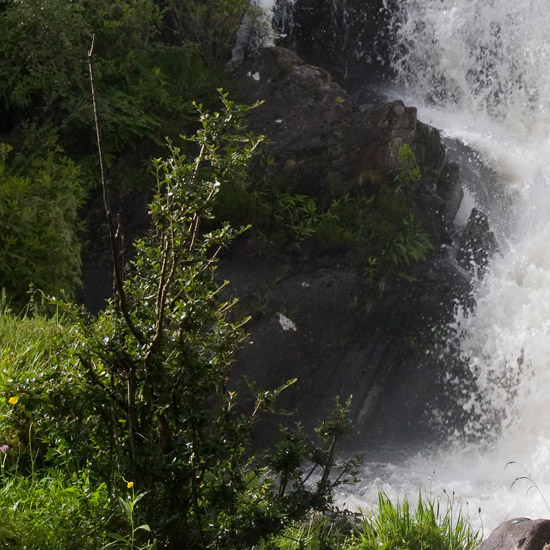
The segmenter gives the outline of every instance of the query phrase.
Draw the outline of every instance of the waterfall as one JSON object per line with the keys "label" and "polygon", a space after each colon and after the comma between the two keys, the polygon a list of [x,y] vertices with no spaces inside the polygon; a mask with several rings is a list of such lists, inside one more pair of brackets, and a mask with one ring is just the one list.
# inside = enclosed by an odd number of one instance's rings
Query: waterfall
{"label": "waterfall", "polygon": [[[364,473],[364,480],[353,495],[342,495],[347,504],[367,505],[373,501],[379,486],[396,498],[422,490],[444,499],[453,498],[469,510],[474,524],[485,527],[485,535],[502,521],[516,516],[547,517],[550,513],[544,498],[550,502],[550,173],[550,49],[546,23],[550,15],[550,7],[546,0],[530,0],[520,3],[514,0],[405,0],[394,11],[392,23],[396,46],[391,59],[396,78],[391,93],[418,107],[418,119],[438,127],[447,138],[461,141],[478,154],[496,175],[493,207],[487,213],[502,250],[475,291],[476,308],[472,311],[457,310],[450,338],[473,376],[473,386],[465,387],[460,379],[449,377],[448,392],[472,418],[462,433],[451,433],[447,447],[392,461],[370,462]],[[445,369],[445,355],[440,360]]]}
{"label": "waterfall", "polygon": [[[406,494],[413,502],[420,489],[426,495],[459,504],[475,526],[483,527],[485,536],[502,521],[518,516],[547,517],[550,513],[545,501],[550,502],[550,258],[550,44],[547,31],[550,7],[546,0],[426,0],[382,0],[385,10],[393,11],[389,22],[394,41],[391,63],[393,82],[388,94],[418,108],[418,119],[439,128],[446,138],[464,143],[495,174],[489,204],[476,204],[476,198],[468,193],[469,206],[479,206],[487,215],[501,249],[475,290],[475,310],[458,310],[450,331],[450,346],[469,368],[473,383],[466,386],[459,377],[448,375],[448,393],[471,418],[463,431],[450,431],[448,443],[440,448],[410,452],[400,449],[366,451],[367,460],[360,483],[337,496],[341,504],[367,510],[376,503],[379,488],[397,500]],[[274,1],[262,0],[269,17],[273,14]],[[446,356],[442,354],[440,367],[444,372]]]}
{"label": "waterfall", "polygon": [[279,7],[276,0],[251,0],[254,16],[246,16],[242,22],[237,34],[229,66],[239,65],[247,55],[251,51],[259,47],[273,45],[275,40],[279,34],[276,29],[277,23],[276,19],[286,16],[287,4],[289,9],[295,0],[286,0]]}

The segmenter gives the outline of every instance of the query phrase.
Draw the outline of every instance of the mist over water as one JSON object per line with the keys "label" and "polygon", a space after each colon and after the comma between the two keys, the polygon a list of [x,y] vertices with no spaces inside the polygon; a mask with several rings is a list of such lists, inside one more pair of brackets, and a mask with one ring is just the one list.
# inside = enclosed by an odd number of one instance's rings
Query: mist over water
{"label": "mist over water", "polygon": [[[464,142],[495,172],[491,203],[482,205],[502,250],[475,291],[475,311],[458,310],[451,331],[455,351],[466,361],[474,382],[467,386],[455,376],[448,376],[448,392],[471,418],[464,429],[454,430],[449,418],[448,446],[366,465],[362,482],[349,494],[341,494],[341,501],[368,509],[376,500],[376,491],[382,487],[391,497],[415,499],[419,489],[438,498],[461,503],[475,525],[484,528],[485,536],[501,522],[517,516],[548,517],[550,512],[543,498],[550,499],[550,97],[550,45],[547,40],[550,5],[546,0],[533,0],[520,3],[515,0],[410,0],[402,2],[392,21],[397,39],[393,60],[396,77],[392,94],[417,107],[419,119],[439,128],[445,136]],[[441,369],[445,369],[445,355],[441,355]]]}

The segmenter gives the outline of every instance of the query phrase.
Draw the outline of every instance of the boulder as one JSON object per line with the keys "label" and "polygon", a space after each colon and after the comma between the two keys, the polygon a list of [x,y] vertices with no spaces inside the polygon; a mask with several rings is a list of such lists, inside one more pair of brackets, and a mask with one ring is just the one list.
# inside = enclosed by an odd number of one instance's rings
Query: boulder
{"label": "boulder", "polygon": [[343,193],[355,195],[373,192],[381,181],[395,179],[403,168],[399,155],[400,149],[408,145],[413,152],[420,168],[421,178],[415,191],[418,215],[432,236],[435,248],[451,240],[453,219],[460,204],[462,193],[456,166],[449,163],[438,130],[418,121],[415,107],[406,107],[401,100],[388,102],[371,109],[359,107],[325,70],[307,64],[293,52],[279,47],[270,47],[257,50],[235,74],[234,83],[240,92],[242,101],[250,104],[262,99],[263,104],[250,113],[249,122],[252,131],[266,134],[269,138],[268,153],[275,159],[276,180],[285,182],[293,191],[320,198],[336,187]]}
{"label": "boulder", "polygon": [[[431,431],[425,404],[427,394],[433,402],[442,391],[440,361],[434,347],[441,326],[451,321],[456,300],[466,302],[470,287],[467,278],[448,261],[447,245],[455,238],[453,220],[463,195],[456,166],[449,163],[438,130],[418,121],[416,109],[394,100],[369,109],[356,104],[325,70],[307,64],[294,53],[276,46],[258,50],[235,74],[234,84],[245,104],[264,99],[264,104],[249,113],[248,123],[251,131],[269,136],[268,151],[274,160],[274,184],[296,193],[322,198],[336,191],[353,197],[374,195],[381,185],[398,185],[400,175],[406,170],[399,152],[407,145],[414,154],[422,177],[403,191],[407,203],[428,234],[434,249],[429,261],[410,268],[412,281],[395,281],[386,287],[369,288],[360,269],[336,254],[319,257],[304,252],[276,260],[252,256],[245,246],[233,250],[220,267],[221,275],[232,282],[227,291],[238,297],[253,319],[248,326],[251,339],[238,358],[234,377],[255,381],[257,388],[275,388],[294,376],[299,380],[280,395],[279,406],[296,413],[290,420],[301,422],[310,433],[333,406],[335,395],[345,398],[353,393],[352,414],[357,431],[347,446],[358,450],[376,439],[412,441]],[[277,422],[289,421],[288,417],[273,417],[271,427],[262,431],[260,439],[272,438]],[[246,384],[240,383],[239,394],[246,392]]]}
{"label": "boulder", "polygon": [[505,522],[495,529],[491,535],[479,546],[479,550],[542,550],[546,545],[550,543],[550,520],[543,519],[533,520],[521,517],[513,519]]}
{"label": "boulder", "polygon": [[234,81],[240,92],[242,101],[251,104],[259,100],[264,101],[260,107],[252,111],[249,117],[251,128],[255,131],[263,130],[269,137],[269,153],[278,161],[285,163],[291,159],[297,163],[304,154],[311,158],[312,151],[316,157],[318,149],[327,150],[344,125],[350,112],[354,108],[350,97],[332,78],[325,70],[306,64],[294,52],[276,46],[259,49],[236,73]]}
{"label": "boulder", "polygon": [[480,275],[484,274],[490,258],[499,251],[499,246],[493,233],[490,229],[487,217],[484,213],[477,209],[473,208],[466,226],[462,234],[460,245],[457,255],[457,260],[462,267],[472,272]]}

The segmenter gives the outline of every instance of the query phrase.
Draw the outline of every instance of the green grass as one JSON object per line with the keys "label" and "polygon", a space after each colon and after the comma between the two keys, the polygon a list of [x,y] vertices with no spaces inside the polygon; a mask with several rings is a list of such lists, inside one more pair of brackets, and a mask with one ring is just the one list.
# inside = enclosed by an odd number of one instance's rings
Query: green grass
{"label": "green grass", "polygon": [[346,516],[338,515],[315,514],[305,521],[297,522],[293,522],[284,529],[281,534],[274,537],[264,543],[259,550],[335,550],[344,548],[349,540],[352,528],[352,525]]}
{"label": "green grass", "polygon": [[[53,550],[76,550],[99,549],[107,543],[106,528],[116,514],[108,511],[119,509],[110,503],[109,496],[105,486],[92,487],[85,474],[81,473],[78,477],[70,476],[61,468],[51,468],[35,470],[33,460],[35,453],[29,426],[23,425],[20,409],[28,406],[26,402],[28,398],[24,388],[31,383],[40,383],[46,372],[57,367],[60,361],[58,344],[63,333],[59,320],[36,316],[16,317],[5,309],[0,316],[0,445],[9,447],[0,451],[0,549]],[[34,414],[39,417],[42,410],[39,406]],[[10,403],[10,398],[18,398],[15,404]]]}
{"label": "green grass", "polygon": [[456,512],[451,504],[444,512],[441,511],[439,503],[432,499],[424,499],[419,495],[418,506],[412,511],[408,501],[405,497],[401,504],[394,505],[384,493],[379,492],[379,507],[376,515],[363,518],[360,530],[347,550],[472,550],[481,542],[480,537],[477,533],[472,532],[471,527],[460,511]]}
{"label": "green grass", "polygon": [[[13,448],[21,445],[21,434],[23,441],[27,439],[29,426],[20,413],[22,408],[31,407],[37,415],[40,408],[35,399],[29,403],[27,386],[40,386],[48,377],[49,372],[62,368],[63,362],[60,357],[59,342],[69,330],[63,329],[56,318],[51,319],[37,315],[21,317],[15,316],[8,311],[0,312],[0,445],[8,444]],[[19,400],[17,405],[10,404],[9,400],[15,397]]]}
{"label": "green grass", "polygon": [[100,550],[109,540],[105,535],[108,523],[112,520],[108,508],[109,501],[106,488],[102,486],[92,489],[85,479],[77,480],[66,480],[61,471],[51,469],[36,476],[27,476],[5,472],[3,468],[0,480],[0,549],[53,550]]}

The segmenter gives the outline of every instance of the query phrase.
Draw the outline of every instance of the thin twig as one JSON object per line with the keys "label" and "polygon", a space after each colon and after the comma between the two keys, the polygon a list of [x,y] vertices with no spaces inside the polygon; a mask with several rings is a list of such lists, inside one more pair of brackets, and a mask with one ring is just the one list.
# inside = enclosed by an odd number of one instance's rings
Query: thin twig
{"label": "thin twig", "polygon": [[139,342],[143,342],[143,337],[134,324],[128,310],[124,288],[124,283],[118,241],[118,234],[119,226],[115,221],[109,204],[103,158],[102,146],[94,81],[93,79],[92,58],[95,40],[95,35],[93,35],[91,46],[88,52],[87,61],[89,73],[97,143],[100,166],[100,173],[104,208],[108,223],[114,274],[114,285],[115,297],[118,310],[122,314],[129,329]]}

